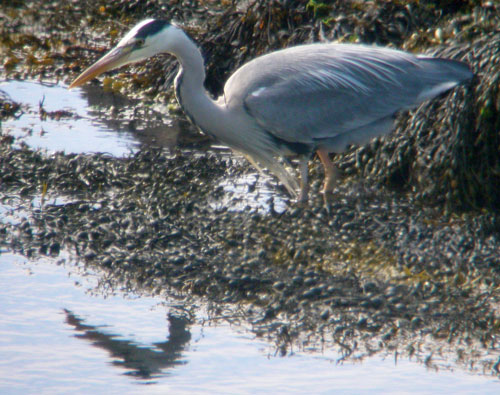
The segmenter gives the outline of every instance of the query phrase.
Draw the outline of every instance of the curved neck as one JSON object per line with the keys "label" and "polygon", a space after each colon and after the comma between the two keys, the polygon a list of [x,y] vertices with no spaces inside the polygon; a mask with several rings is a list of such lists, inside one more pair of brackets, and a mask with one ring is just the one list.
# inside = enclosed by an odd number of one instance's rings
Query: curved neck
{"label": "curved neck", "polygon": [[204,132],[211,135],[224,139],[220,132],[224,129],[220,121],[224,119],[222,113],[223,109],[213,100],[209,97],[204,87],[205,74],[204,65],[204,60],[198,47],[188,36],[184,34],[183,39],[178,41],[172,53],[176,56],[181,66],[175,80],[175,89],[177,100],[190,120]]}
{"label": "curved neck", "polygon": [[[204,61],[200,51],[196,44],[183,32],[182,39],[177,42],[172,52],[180,62],[181,68],[176,78],[175,84],[176,90],[180,89],[180,85],[184,85],[183,90],[189,89],[189,92],[198,92],[206,94],[203,84],[204,84],[205,76]],[[187,80],[182,78],[183,74],[187,76]]]}

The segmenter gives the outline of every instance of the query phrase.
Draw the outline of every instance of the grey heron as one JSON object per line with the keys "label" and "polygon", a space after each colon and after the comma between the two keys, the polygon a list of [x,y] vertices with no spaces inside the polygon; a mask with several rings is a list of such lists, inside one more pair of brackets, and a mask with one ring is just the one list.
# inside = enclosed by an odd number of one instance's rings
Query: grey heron
{"label": "grey heron", "polygon": [[[175,80],[176,97],[187,116],[201,131],[216,138],[233,149],[242,153],[255,165],[267,168],[278,177],[293,197],[298,195],[298,201],[306,201],[308,196],[308,161],[316,151],[324,167],[325,177],[323,193],[327,204],[337,178],[337,171],[330,158],[329,153],[341,153],[350,145],[363,145],[373,138],[391,132],[396,112],[414,107],[470,79],[473,75],[467,64],[459,61],[413,54],[389,48],[356,44],[317,43],[301,45],[273,52],[250,61],[234,72],[225,84],[223,94],[214,101],[204,89],[205,72],[203,56],[195,43],[177,24],[157,19],[148,19],[139,23],[126,34],[112,50],[78,76],[68,88],[77,87],[105,71],[143,60],[159,53],[169,53],[177,58],[181,66]],[[300,183],[277,159],[290,155],[299,155]]]}

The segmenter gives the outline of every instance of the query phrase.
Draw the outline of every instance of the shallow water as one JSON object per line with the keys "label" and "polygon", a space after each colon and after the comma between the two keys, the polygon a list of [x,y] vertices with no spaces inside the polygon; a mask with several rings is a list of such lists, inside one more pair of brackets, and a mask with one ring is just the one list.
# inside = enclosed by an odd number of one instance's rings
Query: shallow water
{"label": "shallow water", "polygon": [[[298,351],[286,357],[277,357],[272,346],[243,328],[208,321],[203,325],[194,323],[207,319],[203,306],[199,306],[196,319],[187,322],[178,301],[141,295],[105,294],[94,289],[106,289],[104,279],[96,274],[82,276],[80,269],[70,264],[60,265],[48,258],[34,262],[6,251],[0,252],[0,394],[55,393],[264,393],[421,393],[499,393],[500,383],[497,379],[457,370],[432,370],[412,361],[377,356],[359,363],[337,363],[339,356],[333,352],[310,352]],[[34,148],[77,153],[106,152],[115,156],[125,156],[158,139],[161,132],[162,145],[175,144],[178,130],[158,121],[130,126],[130,117],[122,113],[120,117],[110,116],[125,98],[106,94],[95,88],[68,91],[64,86],[15,81],[0,83],[0,88],[23,106],[18,118],[2,122],[2,133],[9,133]],[[279,199],[263,177],[256,174],[245,174],[239,179],[224,179],[217,185],[225,190],[223,198],[212,203],[214,209],[244,210],[248,207],[269,211],[272,204],[277,212],[284,210],[286,202]],[[0,222],[17,223],[24,214],[17,207],[21,202],[12,197],[0,207]],[[40,119],[40,101],[45,112],[67,111],[73,115],[59,119]],[[34,197],[29,204],[41,208],[41,198]],[[49,197],[54,204],[65,198]],[[450,365],[445,360],[439,366]]]}
{"label": "shallow water", "polygon": [[[106,153],[116,157],[121,157],[133,154],[144,146],[153,146],[173,149],[177,144],[180,128],[178,121],[169,119],[165,112],[148,109],[148,113],[135,116],[132,112],[136,110],[135,102],[117,94],[105,92],[98,87],[88,85],[83,88],[68,90],[66,86],[26,81],[11,80],[0,82],[0,93],[9,97],[15,102],[21,104],[21,111],[14,118],[10,118],[0,123],[0,133],[15,136],[17,144],[22,142],[34,149],[39,149],[49,152],[62,151],[68,153]],[[212,202],[213,209],[226,208],[231,211],[240,211],[248,208],[268,212],[271,208],[280,213],[286,209],[286,199],[277,195],[269,182],[269,178],[256,172],[239,178],[225,178],[213,188],[222,187],[226,195]],[[231,151],[224,147],[216,145],[209,149],[229,159],[234,157]],[[41,118],[40,102],[44,111],[52,115]],[[68,112],[60,118],[55,116],[62,111]],[[193,156],[199,153],[190,152]]]}
{"label": "shallow water", "polygon": [[338,355],[330,352],[320,353],[297,352],[288,357],[276,357],[271,346],[240,328],[227,325],[191,324],[180,315],[175,301],[165,303],[164,299],[118,293],[106,296],[93,292],[100,278],[92,275],[80,276],[76,267],[55,264],[51,259],[29,262],[16,254],[4,253],[0,255],[0,368],[0,394],[111,393],[246,393],[330,393],[334,391],[341,393],[476,393],[498,393],[500,383],[496,379],[455,371],[434,371],[412,361],[377,357],[358,363],[337,364]]}
{"label": "shallow water", "polygon": [[[99,119],[98,114],[89,108],[89,100],[102,104],[106,101],[107,95],[95,93],[92,89],[86,92],[81,90],[69,90],[64,86],[12,80],[0,83],[0,90],[9,96],[13,101],[22,104],[22,111],[16,119],[8,119],[2,123],[2,132],[12,135],[32,148],[53,151],[64,151],[68,153],[105,152],[117,156],[123,156],[137,149],[137,142],[129,131],[124,130],[124,125],[115,124],[114,127],[104,122],[103,118]],[[40,104],[47,113],[62,111],[68,112],[61,117],[41,119]]]}

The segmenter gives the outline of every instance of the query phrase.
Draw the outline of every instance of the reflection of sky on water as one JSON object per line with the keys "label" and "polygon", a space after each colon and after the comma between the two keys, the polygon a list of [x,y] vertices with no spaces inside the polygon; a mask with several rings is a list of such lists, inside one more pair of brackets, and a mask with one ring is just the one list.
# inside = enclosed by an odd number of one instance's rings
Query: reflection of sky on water
{"label": "reflection of sky on water", "polygon": [[[173,148],[179,143],[181,128],[178,120],[169,120],[167,112],[158,112],[145,106],[134,106],[134,102],[119,95],[105,92],[99,87],[91,85],[72,90],[60,85],[49,85],[32,82],[12,80],[0,83],[0,90],[6,93],[11,99],[20,104],[23,112],[18,112],[17,119],[9,118],[1,123],[1,132],[16,137],[18,143],[22,141],[32,148],[46,150],[50,152],[61,151],[68,153],[108,153],[114,156],[126,156],[137,151],[141,145]],[[268,185],[268,178],[256,172],[233,179],[224,179],[219,185],[214,184],[214,190],[220,185],[226,193],[221,199],[210,203],[215,210],[227,208],[233,211],[241,211],[249,208],[266,212],[272,208],[281,214],[286,208],[286,200],[276,193],[276,185]],[[51,112],[65,110],[75,115],[55,120],[48,118],[40,120],[39,101],[43,101],[44,111]],[[215,146],[210,148],[229,160],[235,156],[225,147]],[[205,151],[199,147],[186,155],[206,155]],[[130,113],[136,108],[149,113],[135,116]],[[183,131],[182,135],[186,138],[185,144],[191,146],[189,132]],[[112,111],[120,112],[120,117]]]}
{"label": "reflection of sky on water", "polygon": [[[26,263],[25,259],[10,253],[2,253],[0,259],[0,394],[104,393],[111,394],[146,393],[277,393],[343,393],[410,393],[429,394],[449,392],[477,394],[497,393],[500,384],[498,380],[457,371],[429,371],[422,365],[402,360],[395,364],[394,359],[375,357],[356,364],[351,363],[335,364],[338,356],[331,352],[311,354],[301,352],[283,358],[273,356],[274,348],[240,329],[221,325],[217,326],[190,324],[181,316],[169,314],[169,308],[158,299],[147,297],[125,297],[119,294],[105,297],[86,291],[92,289],[97,278],[81,277],[52,262]],[[149,383],[146,387],[137,385]]]}
{"label": "reflection of sky on water", "polygon": [[[157,300],[145,297],[127,298],[120,295],[106,297],[94,296],[86,290],[94,286],[87,277],[83,279],[68,272],[64,267],[42,261],[34,264],[25,264],[23,259],[11,254],[1,254],[0,259],[0,332],[0,389],[8,387],[45,388],[55,387],[79,377],[91,377],[89,389],[98,383],[103,384],[116,374],[109,363],[120,356],[110,358],[110,352],[102,347],[94,348],[80,338],[86,332],[82,327],[87,321],[91,322],[93,330],[135,348],[151,348],[157,350],[156,343],[162,344],[169,340],[168,322],[165,307]],[[114,381],[126,383],[118,373]],[[133,369],[129,366],[121,365],[125,373]],[[76,320],[81,320],[79,328],[75,327]]]}
{"label": "reflection of sky on water", "polygon": [[[19,81],[0,82],[0,90],[8,94],[12,100],[22,105],[23,113],[19,114],[17,119],[8,119],[2,123],[3,133],[7,133],[19,138],[31,147],[45,149],[52,151],[64,151],[68,153],[103,152],[118,156],[128,155],[134,149],[136,143],[132,135],[126,131],[119,133],[93,117],[88,108],[88,101],[76,90],[70,90],[60,85],[45,85],[33,82]],[[39,103],[43,101],[43,108],[48,112],[64,110],[73,113],[73,117],[63,117],[57,121],[49,118],[40,120]]]}

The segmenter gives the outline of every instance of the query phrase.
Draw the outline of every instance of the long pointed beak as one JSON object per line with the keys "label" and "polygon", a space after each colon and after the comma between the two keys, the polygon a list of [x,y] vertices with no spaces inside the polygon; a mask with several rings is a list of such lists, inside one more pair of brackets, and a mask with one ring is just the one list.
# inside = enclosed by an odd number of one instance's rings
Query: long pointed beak
{"label": "long pointed beak", "polygon": [[69,89],[71,89],[82,85],[93,78],[109,70],[116,68],[125,64],[126,63],[127,55],[131,52],[125,47],[116,47],[109,52],[95,63],[83,72],[69,85]]}

